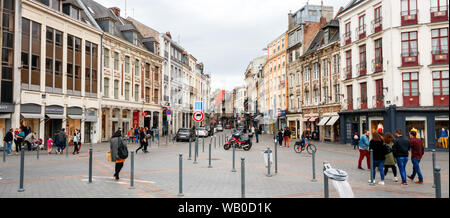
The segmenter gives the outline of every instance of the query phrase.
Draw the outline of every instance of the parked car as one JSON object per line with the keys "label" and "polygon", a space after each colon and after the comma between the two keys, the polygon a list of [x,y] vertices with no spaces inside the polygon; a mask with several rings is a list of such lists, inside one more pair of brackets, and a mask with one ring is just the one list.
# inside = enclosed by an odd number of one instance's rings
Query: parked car
{"label": "parked car", "polygon": [[222,124],[221,126],[220,124],[216,126],[217,132],[223,132],[223,129]]}
{"label": "parked car", "polygon": [[231,129],[231,125],[230,124],[226,124],[225,127],[225,129]]}
{"label": "parked car", "polygon": [[180,128],[177,133],[176,136],[176,142],[183,141],[189,141],[191,139],[193,141],[195,141],[195,134],[193,129],[181,128]]}
{"label": "parked car", "polygon": [[197,136],[200,137],[208,137],[209,134],[206,128],[207,127],[199,127],[196,131]]}

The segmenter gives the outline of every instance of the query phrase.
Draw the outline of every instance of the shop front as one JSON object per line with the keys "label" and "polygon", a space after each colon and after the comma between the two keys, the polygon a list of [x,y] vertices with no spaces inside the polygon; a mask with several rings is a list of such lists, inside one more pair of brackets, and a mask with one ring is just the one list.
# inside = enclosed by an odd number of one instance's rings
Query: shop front
{"label": "shop front", "polygon": [[145,111],[144,114],[144,127],[150,128],[151,124],[152,115],[151,111]]}
{"label": "shop front", "polygon": [[138,127],[139,127],[140,116],[140,112],[138,111],[133,111],[133,121],[132,128],[134,129]]}
{"label": "shop front", "polygon": [[63,127],[63,123],[66,119],[64,116],[64,108],[60,106],[54,105],[50,106],[45,107],[45,136],[44,134],[45,142],[49,137],[53,137],[63,129],[61,128],[66,128],[66,134],[68,130],[68,126]]}
{"label": "shop front", "polygon": [[[21,120],[20,125],[22,126],[26,126],[30,127],[31,131],[32,132],[36,133],[37,136],[41,136],[41,131],[40,127],[41,121],[44,121],[44,117],[41,114],[41,106],[36,104],[22,104],[20,109],[21,115]],[[17,128],[19,127],[15,127],[13,128]]]}
{"label": "shop front", "polygon": [[153,124],[152,128],[159,128],[159,112],[153,112]]}
{"label": "shop front", "polygon": [[96,134],[97,120],[97,110],[92,109],[87,109],[85,110],[84,121],[84,137],[81,139],[84,140],[84,143],[96,142],[97,140]]}
{"label": "shop front", "polygon": [[120,110],[118,109],[113,109],[111,121],[112,122],[111,129],[112,127],[111,132],[113,135],[119,128],[119,116],[122,116],[118,113],[120,113]]}
{"label": "shop front", "polygon": [[123,110],[122,113],[122,132],[126,133],[131,127],[131,118],[130,120],[131,116],[131,111],[129,110]]}
{"label": "shop front", "polygon": [[14,112],[14,105],[10,104],[3,104],[1,105],[0,106],[0,139],[3,139],[3,137],[10,128],[12,128],[11,123],[11,119],[12,115]]}
{"label": "shop front", "polygon": [[325,128],[325,139],[329,139],[332,142],[339,142],[340,140],[340,126],[338,120],[339,122],[339,116],[335,115],[337,116],[331,116],[324,126]]}
{"label": "shop front", "polygon": [[76,107],[69,107],[66,112],[67,114],[67,123],[66,132],[69,136],[69,138],[73,136],[75,132],[75,130],[77,130],[81,131],[81,124],[83,112],[82,113],[82,108]]}

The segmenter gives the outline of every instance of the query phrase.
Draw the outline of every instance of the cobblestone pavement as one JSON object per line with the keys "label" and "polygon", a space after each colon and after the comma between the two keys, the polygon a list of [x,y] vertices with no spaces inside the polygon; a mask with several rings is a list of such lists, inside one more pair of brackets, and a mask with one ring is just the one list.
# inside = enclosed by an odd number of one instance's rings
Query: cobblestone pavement
{"label": "cobblestone pavement", "polygon": [[[356,198],[435,198],[435,191],[432,187],[433,182],[432,161],[431,153],[426,153],[420,165],[426,182],[422,185],[409,182],[409,187],[401,187],[399,183],[394,182],[392,172],[386,176],[385,185],[369,186],[368,181],[370,177],[369,170],[357,170],[359,152],[348,145],[315,143],[318,149],[316,157],[316,182],[312,182],[312,158],[308,153],[296,154],[292,148],[278,147],[278,173],[270,178],[266,176],[267,172],[261,152],[269,146],[273,149],[273,142],[270,135],[263,135],[260,143],[255,143],[251,151],[236,150],[235,168],[237,172],[232,172],[232,150],[225,151],[217,139],[217,147],[212,140],[212,168],[208,168],[208,146],[211,138],[205,138],[205,148],[203,153],[202,139],[199,140],[199,156],[198,163],[194,164],[194,157],[189,161],[189,143],[165,143],[165,138],[161,138],[160,145],[153,143],[147,154],[140,152],[135,156],[135,189],[129,189],[130,159],[126,161],[120,175],[122,179],[118,182],[113,181],[114,164],[106,161],[106,153],[109,149],[109,143],[93,145],[93,184],[88,184],[88,145],[83,145],[80,155],[49,155],[42,150],[38,161],[35,152],[26,152],[25,161],[24,192],[19,192],[20,155],[7,156],[5,164],[0,157],[0,198],[135,198],[178,198],[178,154],[183,153],[183,190],[184,198],[239,198],[241,194],[241,157],[245,158],[246,198],[323,198],[323,188],[322,163],[327,160],[334,168],[346,171],[350,175],[348,180]],[[449,154],[445,153],[437,153],[437,163],[442,169],[441,174],[442,196],[449,198]],[[338,197],[337,193],[330,182],[330,197]],[[408,161],[407,172],[412,173],[412,163]],[[137,145],[129,143],[129,150],[135,150]],[[191,144],[193,156],[195,142]],[[363,168],[367,167],[364,159]],[[225,133],[219,133],[217,137]],[[230,135],[229,129],[226,134]],[[271,174],[274,170],[272,165]]]}

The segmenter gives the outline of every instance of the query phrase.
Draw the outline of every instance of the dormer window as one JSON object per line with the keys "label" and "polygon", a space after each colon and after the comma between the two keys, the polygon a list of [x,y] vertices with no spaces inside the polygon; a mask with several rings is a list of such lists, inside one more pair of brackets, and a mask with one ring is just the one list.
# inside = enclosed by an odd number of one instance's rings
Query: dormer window
{"label": "dormer window", "polygon": [[325,29],[324,34],[324,44],[328,44],[329,38],[329,29]]}
{"label": "dormer window", "polygon": [[66,3],[64,4],[63,5],[63,13],[73,18],[74,19],[79,20],[80,16],[80,12],[79,8],[73,6],[73,5]]}
{"label": "dormer window", "polygon": [[71,17],[78,20],[79,18],[79,10],[76,8],[72,7],[71,12]]}

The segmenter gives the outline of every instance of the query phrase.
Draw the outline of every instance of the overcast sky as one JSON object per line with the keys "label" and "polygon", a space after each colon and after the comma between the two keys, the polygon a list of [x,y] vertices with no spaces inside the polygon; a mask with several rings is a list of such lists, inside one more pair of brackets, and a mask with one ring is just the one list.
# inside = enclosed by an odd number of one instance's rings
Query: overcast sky
{"label": "overcast sky", "polygon": [[[219,89],[232,90],[235,86],[244,85],[244,73],[250,61],[255,58],[266,54],[262,49],[288,29],[288,11],[296,12],[306,4],[307,0],[126,0],[127,16],[131,16],[142,23],[162,33],[170,31],[173,39],[180,42],[181,46],[205,65],[205,72],[212,74],[212,90]],[[121,15],[125,18],[125,0],[94,0],[107,7],[115,6],[121,8]],[[323,0],[325,6],[334,6],[334,14],[338,11],[339,7],[346,5],[350,0]],[[309,4],[321,5],[321,0],[309,0]]]}

